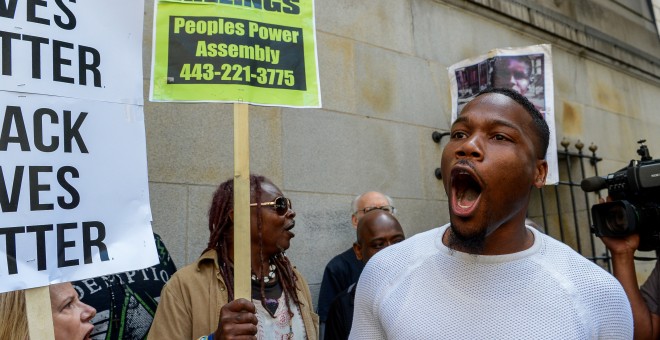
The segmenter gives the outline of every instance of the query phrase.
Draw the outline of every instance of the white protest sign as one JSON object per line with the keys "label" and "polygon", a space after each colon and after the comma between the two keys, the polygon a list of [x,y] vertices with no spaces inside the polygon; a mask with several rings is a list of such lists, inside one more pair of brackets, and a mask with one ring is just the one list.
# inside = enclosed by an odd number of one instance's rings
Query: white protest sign
{"label": "white protest sign", "polygon": [[0,198],[2,213],[0,224],[0,292],[46,285],[53,282],[77,280],[112,273],[145,268],[158,262],[150,224],[151,218],[149,203],[143,114],[140,106],[62,98],[53,99],[45,96],[0,92],[4,120],[0,135],[0,152]]}
{"label": "white protest sign", "polygon": [[142,68],[142,36],[144,8],[144,1],[126,0],[98,1],[46,0],[35,1],[1,0],[0,5],[0,60],[0,90],[33,93],[136,104],[143,105]]}
{"label": "white protest sign", "polygon": [[119,272],[142,269],[157,263],[158,259],[150,223],[151,217],[149,202],[142,90],[141,49],[143,2],[131,0],[96,1],[30,1],[2,0],[0,8],[0,292],[43,286],[53,283],[78,280]]}

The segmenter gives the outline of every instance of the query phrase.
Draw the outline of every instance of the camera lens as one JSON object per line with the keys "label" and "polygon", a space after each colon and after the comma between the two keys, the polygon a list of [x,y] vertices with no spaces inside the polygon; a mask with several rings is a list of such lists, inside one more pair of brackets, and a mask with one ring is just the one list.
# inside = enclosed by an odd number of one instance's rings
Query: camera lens
{"label": "camera lens", "polygon": [[592,207],[592,215],[594,219],[594,232],[599,236],[605,236],[620,237],[625,236],[637,231],[638,227],[638,215],[635,207],[626,200],[615,201],[597,204]]}
{"label": "camera lens", "polygon": [[605,223],[608,230],[614,234],[621,234],[628,231],[628,221],[626,217],[626,211],[624,206],[620,205],[612,205],[608,207],[605,213]]}

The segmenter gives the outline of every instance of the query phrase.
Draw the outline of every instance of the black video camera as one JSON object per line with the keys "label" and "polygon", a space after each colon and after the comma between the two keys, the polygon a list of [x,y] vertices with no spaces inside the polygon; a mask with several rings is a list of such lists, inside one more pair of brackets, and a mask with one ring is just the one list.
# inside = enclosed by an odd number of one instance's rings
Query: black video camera
{"label": "black video camera", "polygon": [[641,160],[632,160],[627,167],[604,177],[593,177],[585,179],[581,182],[581,188],[586,192],[592,192],[607,188],[612,201],[594,205],[591,210],[593,221],[592,231],[596,236],[617,237],[623,237],[635,233],[640,234],[640,244],[638,249],[642,251],[658,250],[660,246],[660,159],[652,160],[644,140],[639,140],[640,147],[636,152],[641,156]]}

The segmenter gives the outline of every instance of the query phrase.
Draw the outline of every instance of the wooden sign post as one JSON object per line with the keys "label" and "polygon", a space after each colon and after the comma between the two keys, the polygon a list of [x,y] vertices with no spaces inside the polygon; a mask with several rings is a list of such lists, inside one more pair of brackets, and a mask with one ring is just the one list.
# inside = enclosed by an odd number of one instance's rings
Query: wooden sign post
{"label": "wooden sign post", "polygon": [[49,286],[28,289],[24,290],[26,302],[26,311],[28,322],[28,327],[31,340],[32,339],[40,339],[47,340],[54,339],[54,331],[50,299]]}
{"label": "wooden sign post", "polygon": [[[154,4],[154,41],[151,84],[149,100],[160,102],[234,102],[234,294],[235,298],[251,299],[251,277],[249,130],[248,103],[267,106],[300,107],[310,108],[321,107],[320,88],[317,63],[316,42],[316,30],[314,20],[314,0],[304,1],[283,1],[277,8],[252,4],[228,1],[178,1],[156,0]],[[212,33],[211,24],[221,23],[223,30]],[[240,53],[220,51],[222,45],[229,50],[238,49]],[[286,40],[279,35],[287,35]]]}
{"label": "wooden sign post", "polygon": [[234,286],[234,294],[236,299],[241,298],[251,300],[251,285],[250,281],[251,273],[250,207],[250,187],[249,150],[249,115],[248,104],[244,103],[235,103],[234,106]]}

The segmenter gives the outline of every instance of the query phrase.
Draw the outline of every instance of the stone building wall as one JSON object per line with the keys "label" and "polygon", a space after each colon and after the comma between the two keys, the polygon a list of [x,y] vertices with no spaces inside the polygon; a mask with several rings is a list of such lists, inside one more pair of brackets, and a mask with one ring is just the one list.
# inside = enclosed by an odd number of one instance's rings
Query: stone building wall
{"label": "stone building wall", "polygon": [[[447,201],[441,182],[434,177],[434,170],[439,164],[442,147],[431,140],[432,131],[448,131],[450,122],[450,96],[447,66],[495,48],[551,43],[553,47],[557,141],[563,138],[598,144],[598,154],[605,159],[599,166],[601,173],[616,171],[637,156],[634,152],[638,138],[646,138],[653,156],[660,155],[660,76],[658,61],[660,46],[646,1],[545,1],[379,0],[375,1],[315,0],[319,68],[323,107],[317,110],[250,106],[251,171],[271,178],[293,202],[297,217],[289,256],[305,276],[315,297],[318,293],[324,267],[331,257],[349,247],[355,238],[350,222],[350,202],[355,195],[368,190],[383,191],[394,198],[399,218],[408,236],[448,222]],[[161,235],[179,268],[195,260],[206,246],[208,235],[206,215],[215,186],[233,175],[233,108],[231,104],[145,103],[145,112],[150,190],[154,230]],[[153,0],[145,1],[144,65],[145,91],[147,97],[151,62]]]}

